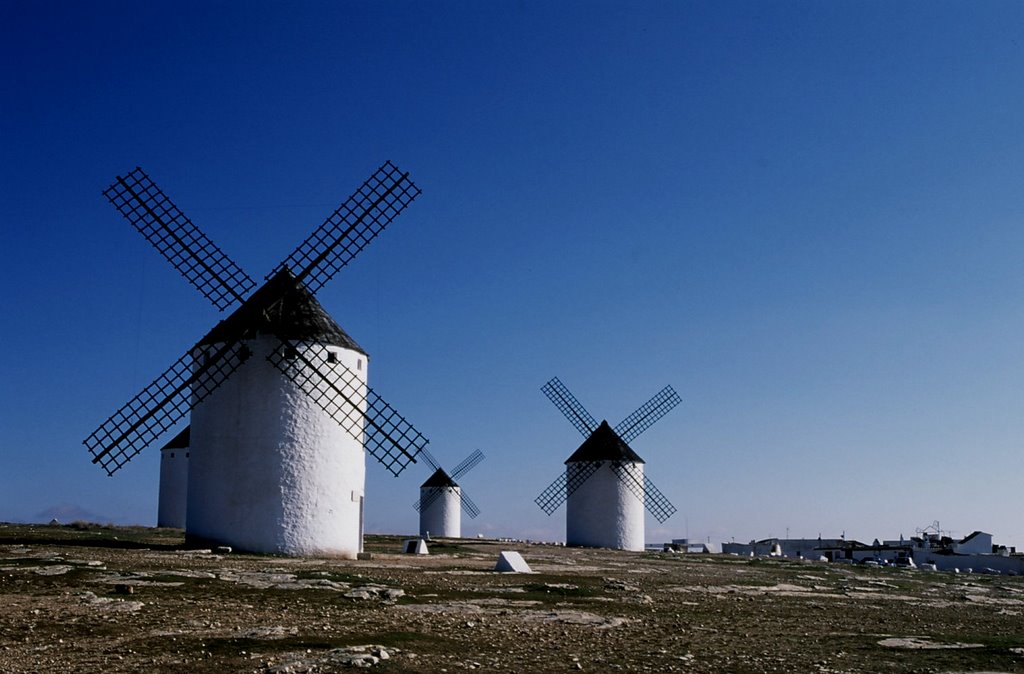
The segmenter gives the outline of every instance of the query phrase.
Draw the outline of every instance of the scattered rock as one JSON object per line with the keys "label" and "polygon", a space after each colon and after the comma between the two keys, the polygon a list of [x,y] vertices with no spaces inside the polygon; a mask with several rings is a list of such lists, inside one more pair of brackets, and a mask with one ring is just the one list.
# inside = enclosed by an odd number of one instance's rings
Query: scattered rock
{"label": "scattered rock", "polygon": [[392,648],[389,652],[381,645],[366,645],[333,649],[323,653],[312,654],[308,651],[304,653],[286,655],[281,661],[268,666],[266,670],[269,674],[302,674],[323,671],[330,671],[336,668],[369,668],[384,660],[390,659],[393,654],[400,653],[399,649]]}
{"label": "scattered rock", "polygon": [[235,638],[252,639],[264,639],[269,640],[280,639],[298,634],[298,628],[294,627],[274,626],[262,626],[240,631],[235,634]]}
{"label": "scattered rock", "polygon": [[963,649],[978,648],[983,648],[984,644],[961,643],[955,642],[949,643],[945,643],[934,641],[926,637],[905,637],[901,638],[888,638],[880,640],[878,644],[884,647],[917,650]]}
{"label": "scattered rock", "polygon": [[345,593],[344,597],[355,600],[381,600],[387,602],[393,602],[406,594],[403,590],[379,585],[365,585],[353,589]]}

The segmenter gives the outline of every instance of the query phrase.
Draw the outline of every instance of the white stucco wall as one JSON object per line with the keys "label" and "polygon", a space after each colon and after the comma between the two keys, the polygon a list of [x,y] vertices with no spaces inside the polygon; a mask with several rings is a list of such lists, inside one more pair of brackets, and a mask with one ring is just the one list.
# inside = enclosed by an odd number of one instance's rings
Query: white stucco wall
{"label": "white stucco wall", "polygon": [[186,524],[186,512],[189,456],[190,449],[186,448],[165,449],[161,449],[161,458],[159,480],[158,514],[157,527],[163,527],[184,528]]}
{"label": "white stucco wall", "polygon": [[[273,337],[265,337],[246,342],[254,355],[192,412],[186,528],[189,537],[218,542],[244,550],[292,555],[325,555],[353,558],[360,552],[362,541],[362,502],[365,484],[365,457],[362,443],[331,419],[309,396],[266,361],[266,355],[280,343]],[[341,363],[359,376],[365,392],[367,361],[365,354],[332,346]]]}
{"label": "white stucco wall", "polygon": [[443,491],[427,508],[421,510],[420,519],[420,536],[442,537],[453,538],[461,538],[461,487],[421,487],[420,499],[422,503],[431,497],[432,492]]}
{"label": "white stucco wall", "polygon": [[[637,497],[611,469],[611,462],[606,462],[567,498],[566,541],[567,545],[611,548],[638,551],[644,551],[644,507],[642,499]],[[624,466],[638,479],[639,483],[643,484],[643,464],[631,463]],[[569,483],[573,483],[573,475],[583,464],[569,463],[566,467]]]}

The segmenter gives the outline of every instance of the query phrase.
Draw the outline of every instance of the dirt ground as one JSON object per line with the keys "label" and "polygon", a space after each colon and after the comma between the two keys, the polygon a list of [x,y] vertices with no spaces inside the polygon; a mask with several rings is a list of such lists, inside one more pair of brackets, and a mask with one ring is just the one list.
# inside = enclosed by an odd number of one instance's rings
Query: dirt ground
{"label": "dirt ground", "polygon": [[[455,672],[474,669],[490,672],[623,671],[668,672],[925,672],[1024,671],[1024,578],[952,574],[726,556],[636,553],[474,540],[433,541],[429,555],[404,555],[399,537],[368,536],[369,560],[300,559],[185,549],[181,531],[110,527],[0,525],[0,672],[331,672],[362,666],[380,672]],[[535,573],[506,575],[492,571],[501,550],[519,550]]]}

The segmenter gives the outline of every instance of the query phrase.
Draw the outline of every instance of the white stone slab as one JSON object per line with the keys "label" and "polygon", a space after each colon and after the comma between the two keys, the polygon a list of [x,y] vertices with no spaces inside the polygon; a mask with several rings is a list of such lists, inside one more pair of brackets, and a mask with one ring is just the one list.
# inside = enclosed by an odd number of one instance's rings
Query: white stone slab
{"label": "white stone slab", "polygon": [[532,573],[531,569],[519,552],[513,551],[502,551],[496,564],[495,571],[500,572]]}
{"label": "white stone slab", "polygon": [[423,539],[408,539],[403,542],[403,553],[408,554],[429,554],[426,543]]}

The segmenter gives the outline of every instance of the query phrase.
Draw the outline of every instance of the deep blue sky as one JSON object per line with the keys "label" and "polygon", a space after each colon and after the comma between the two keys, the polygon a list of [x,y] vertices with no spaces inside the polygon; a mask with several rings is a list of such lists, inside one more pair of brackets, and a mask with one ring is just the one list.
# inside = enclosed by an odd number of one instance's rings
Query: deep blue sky
{"label": "deep blue sky", "polygon": [[[558,375],[597,418],[616,423],[668,383],[684,402],[634,443],[655,483],[681,510],[662,527],[649,519],[648,539],[807,536],[897,537],[936,520],[959,536],[983,528],[1000,542],[1024,546],[1024,358],[1020,346],[1024,323],[1024,5],[1017,3],[661,3],[435,2],[350,3],[2,2],[0,6],[0,280],[3,284],[0,377],[0,519],[34,519],[55,506],[74,506],[105,520],[155,522],[158,451],[148,451],[111,479],[90,462],[81,439],[206,332],[219,315],[105,202],[100,192],[117,176],[140,164],[211,238],[256,278],[265,274],[386,158],[411,172],[424,195],[318,297],[371,355],[371,384],[431,439],[431,452],[450,466],[479,446],[489,457],[463,483],[484,512],[464,532],[552,539],[564,538],[564,508],[548,519],[533,502],[582,439],[538,390]],[[414,466],[397,480],[369,461],[367,530],[413,533],[418,485],[428,474]]]}

